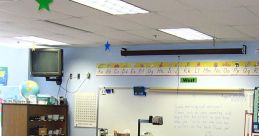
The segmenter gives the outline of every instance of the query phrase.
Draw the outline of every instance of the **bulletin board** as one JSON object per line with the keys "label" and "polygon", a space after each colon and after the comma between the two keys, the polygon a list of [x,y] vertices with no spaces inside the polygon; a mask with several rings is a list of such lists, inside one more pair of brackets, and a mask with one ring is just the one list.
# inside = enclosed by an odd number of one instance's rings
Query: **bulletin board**
{"label": "bulletin board", "polygon": [[155,126],[151,124],[141,124],[141,133],[150,132],[155,136],[244,136],[245,126],[245,113],[251,111],[252,105],[251,101],[252,97],[251,93],[237,94],[194,94],[160,93],[148,93],[146,97],[133,95],[133,90],[129,89],[115,89],[114,94],[100,95],[99,104],[99,128],[107,128],[109,131],[109,136],[113,136],[113,130],[122,131],[125,129],[129,129],[131,133],[131,136],[137,136],[137,127],[138,119],[148,119],[149,115],[156,116],[162,116],[164,121],[163,126]]}

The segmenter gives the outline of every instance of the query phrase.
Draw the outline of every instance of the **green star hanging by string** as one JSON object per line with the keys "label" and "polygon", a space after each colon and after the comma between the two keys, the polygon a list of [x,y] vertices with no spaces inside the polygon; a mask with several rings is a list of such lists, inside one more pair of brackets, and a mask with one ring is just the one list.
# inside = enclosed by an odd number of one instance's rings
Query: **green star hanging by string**
{"label": "green star hanging by string", "polygon": [[49,5],[54,1],[52,0],[35,0],[38,2],[39,6],[38,10],[42,10],[45,9],[49,11],[50,11]]}

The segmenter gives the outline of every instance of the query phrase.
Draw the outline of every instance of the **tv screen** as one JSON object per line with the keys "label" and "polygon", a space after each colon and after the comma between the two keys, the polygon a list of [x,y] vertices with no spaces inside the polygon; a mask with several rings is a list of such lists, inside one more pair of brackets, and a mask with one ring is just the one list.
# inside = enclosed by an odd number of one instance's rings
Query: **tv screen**
{"label": "tv screen", "polygon": [[38,48],[40,49],[31,50],[31,55],[30,53],[31,59],[31,72],[32,76],[45,77],[58,77],[62,76],[63,64],[63,51],[62,49],[44,48]]}

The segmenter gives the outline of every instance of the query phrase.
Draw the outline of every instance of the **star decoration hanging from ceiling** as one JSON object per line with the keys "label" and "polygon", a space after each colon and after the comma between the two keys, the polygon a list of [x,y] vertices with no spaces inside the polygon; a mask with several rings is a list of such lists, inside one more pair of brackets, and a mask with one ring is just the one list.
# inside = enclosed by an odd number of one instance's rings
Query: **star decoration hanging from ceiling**
{"label": "star decoration hanging from ceiling", "polygon": [[110,48],[111,44],[107,41],[105,44],[105,51],[110,51]]}
{"label": "star decoration hanging from ceiling", "polygon": [[38,2],[39,6],[38,10],[45,10],[43,9],[50,11],[49,5],[54,2],[52,1],[54,0],[35,0]]}

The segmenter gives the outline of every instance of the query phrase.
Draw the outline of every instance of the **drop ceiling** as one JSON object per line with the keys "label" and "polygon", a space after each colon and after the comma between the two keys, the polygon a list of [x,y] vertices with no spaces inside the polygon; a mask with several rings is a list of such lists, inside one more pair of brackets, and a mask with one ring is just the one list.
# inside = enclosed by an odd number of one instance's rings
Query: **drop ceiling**
{"label": "drop ceiling", "polygon": [[24,36],[35,36],[67,43],[71,46],[78,47],[102,46],[107,40],[113,45],[127,45],[150,44],[154,44],[193,43],[193,41],[187,41],[177,37],[158,31],[158,29],[169,28],[181,28],[186,27],[194,29],[216,38],[217,42],[255,41],[259,40],[259,4],[258,0],[127,0],[127,2],[150,11],[150,14],[122,15],[116,16],[108,14],[68,0],[54,0],[50,7],[51,11],[37,11],[38,5],[34,0],[0,0],[0,40],[9,41],[17,40],[11,37]]}

